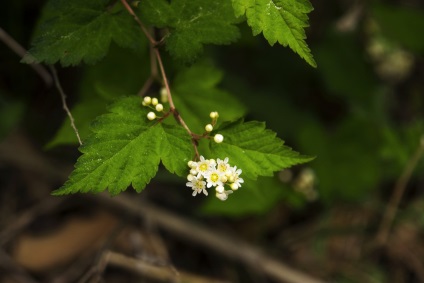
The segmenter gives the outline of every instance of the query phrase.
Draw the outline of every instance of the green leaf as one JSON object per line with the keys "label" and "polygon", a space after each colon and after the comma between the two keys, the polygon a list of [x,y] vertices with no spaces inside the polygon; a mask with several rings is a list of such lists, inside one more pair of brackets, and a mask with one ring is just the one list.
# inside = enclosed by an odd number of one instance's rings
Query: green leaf
{"label": "green leaf", "polygon": [[37,63],[44,62],[47,64],[54,64],[59,61],[64,66],[77,65],[82,61],[89,64],[93,64],[105,56],[108,51],[110,43],[113,41],[122,47],[138,50],[143,49],[146,45],[146,39],[132,17],[122,7],[118,2],[114,7],[108,6],[110,0],[93,0],[91,1],[79,0],[70,1],[66,0],[50,0],[45,7],[43,21],[36,32],[36,36],[32,44],[32,47],[22,61],[26,63]]}
{"label": "green leaf", "polygon": [[238,21],[234,15],[231,3],[227,0],[217,0],[213,1],[203,0],[175,0],[171,1],[161,0],[145,0],[141,2],[140,9],[143,20],[149,24],[161,28],[169,28],[169,33],[166,39],[166,48],[174,58],[184,61],[193,61],[203,50],[203,44],[209,44],[224,45],[229,44],[237,40],[240,35],[239,30],[235,25]]}
{"label": "green leaf", "polygon": [[147,108],[141,106],[141,99],[137,97],[129,97],[120,100],[111,106],[110,113],[100,116],[92,125],[92,133],[80,148],[83,155],[79,158],[69,179],[61,188],[53,192],[54,195],[60,195],[81,192],[90,192],[97,193],[107,189],[113,196],[132,185],[137,192],[141,191],[156,173],[161,159],[168,170],[181,176],[186,174],[187,162],[194,154],[191,138],[181,126],[165,124],[148,121],[146,117]]}
{"label": "green leaf", "polygon": [[274,171],[278,171],[296,164],[304,163],[312,160],[314,157],[303,156],[284,145],[284,141],[276,137],[276,133],[265,128],[265,123],[254,121],[245,123],[241,118],[240,120],[224,125],[216,131],[224,136],[224,141],[218,144],[213,142],[210,143],[211,155],[220,158],[229,157],[230,163],[243,170],[243,176],[251,179],[255,179],[259,176],[272,176]]}
{"label": "green leaf", "polygon": [[204,126],[211,121],[209,115],[211,111],[218,111],[220,116],[218,121],[231,121],[241,117],[246,113],[246,108],[231,94],[221,89],[217,86],[222,80],[223,73],[215,68],[205,64],[196,64],[178,73],[172,85],[172,90],[174,102],[177,109],[192,131],[199,133],[204,132]]}
{"label": "green leaf", "polygon": [[288,46],[309,64],[316,68],[316,63],[305,41],[306,37],[304,28],[308,26],[308,13],[312,11],[313,7],[308,0],[232,0],[235,15],[239,17],[246,14],[247,22],[252,29],[254,36],[262,32],[264,36],[268,41],[271,46],[278,42],[284,46]]}

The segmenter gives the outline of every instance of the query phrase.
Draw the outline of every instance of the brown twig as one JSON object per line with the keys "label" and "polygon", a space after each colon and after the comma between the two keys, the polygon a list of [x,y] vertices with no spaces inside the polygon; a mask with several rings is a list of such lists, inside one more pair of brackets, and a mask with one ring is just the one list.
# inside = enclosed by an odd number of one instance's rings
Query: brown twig
{"label": "brown twig", "polygon": [[[173,114],[174,117],[178,123],[180,123],[192,138],[192,143],[195,150],[196,159],[199,155],[197,147],[197,139],[195,134],[191,131],[186,123],[177,110],[174,104],[169,84],[160,53],[158,47],[158,42],[154,39],[138,17],[133,10],[126,0],[121,0],[121,1],[125,8],[134,18],[139,25],[141,29],[148,39],[150,43],[150,49],[154,54],[158,63],[164,85],[166,89],[167,93],[168,101],[170,106],[170,110]],[[157,73],[157,69],[153,69],[153,63],[152,66],[152,75],[154,71]]]}
{"label": "brown twig", "polygon": [[109,235],[103,244],[101,248],[97,251],[97,255],[92,266],[80,279],[77,283],[83,283],[88,282],[93,277],[97,279],[96,282],[98,282],[107,265],[106,257],[105,255],[113,243],[119,235],[123,230],[127,223],[124,221],[117,225]]}
{"label": "brown twig", "polygon": [[129,257],[119,253],[108,251],[105,255],[106,260],[108,264],[125,269],[154,280],[162,282],[176,282],[199,283],[223,283],[228,281],[217,280],[192,274],[186,272],[180,271],[177,279],[175,272],[166,267],[153,265],[147,262],[143,261],[139,259]]}
{"label": "brown twig", "polygon": [[127,2],[126,0],[121,0],[121,1],[125,8],[134,18],[136,22],[137,22],[141,29],[148,39],[150,43],[154,46],[157,44],[156,40],[152,37],[148,31],[148,30],[144,25],[139,18],[135,13],[131,7]]}
{"label": "brown twig", "polygon": [[[24,57],[27,52],[22,46],[7,33],[0,27],[0,40],[4,42],[7,46],[19,56]],[[47,87],[51,87],[53,80],[50,74],[49,73],[45,68],[45,67],[39,64],[30,64],[30,65],[40,77],[43,80]]]}
{"label": "brown twig", "polygon": [[96,199],[101,199],[106,203],[120,207],[126,211],[149,218],[158,225],[180,236],[185,239],[210,248],[225,255],[230,258],[240,261],[250,268],[260,271],[273,278],[282,282],[295,283],[322,283],[322,281],[311,277],[299,271],[295,270],[268,256],[258,249],[239,240],[230,237],[217,231],[212,231],[208,229],[176,215],[144,202],[142,203],[137,202],[130,198],[122,195],[112,198],[106,195],[98,195]]}
{"label": "brown twig", "polygon": [[394,188],[393,193],[387,206],[378,231],[375,241],[377,246],[384,246],[387,241],[393,221],[397,212],[398,207],[407,185],[411,177],[413,172],[424,153],[424,134],[420,140],[419,146],[415,152],[406,165],[402,174],[397,181]]}
{"label": "brown twig", "polygon": [[138,95],[142,97],[146,95],[147,91],[149,90],[152,85],[154,81],[159,79],[158,74],[157,64],[156,57],[154,50],[155,48],[150,44],[149,48],[150,60],[150,75],[149,77],[144,84],[142,88],[138,93]]}
{"label": "brown twig", "polygon": [[72,127],[77,137],[79,144],[82,145],[82,142],[77,128],[75,124],[74,119],[67,105],[66,99],[66,95],[63,90],[58,77],[57,74],[55,67],[52,65],[50,65],[50,69],[53,75],[55,85],[61,96],[61,97],[63,108],[67,114],[69,118],[71,123],[71,127]]}
{"label": "brown twig", "polygon": [[152,85],[154,81],[154,77],[151,75],[150,75],[143,85],[143,86],[138,93],[138,96],[143,97],[144,97]]}

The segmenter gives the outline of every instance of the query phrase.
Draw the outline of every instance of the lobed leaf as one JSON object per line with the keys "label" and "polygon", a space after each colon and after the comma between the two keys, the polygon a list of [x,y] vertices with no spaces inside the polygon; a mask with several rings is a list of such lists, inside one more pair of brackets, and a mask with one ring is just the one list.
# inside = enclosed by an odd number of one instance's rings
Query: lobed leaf
{"label": "lobed leaf", "polygon": [[274,172],[287,168],[293,165],[304,163],[310,161],[315,158],[301,155],[284,145],[284,141],[276,137],[276,133],[265,128],[265,123],[255,121],[245,122],[241,119],[240,120],[224,125],[218,129],[218,132],[224,136],[224,141],[218,144],[213,142],[210,143],[211,155],[222,159],[229,156],[230,162],[243,170],[243,175],[251,179],[255,179],[259,176],[272,176]]}
{"label": "lobed leaf", "polygon": [[288,46],[309,64],[316,68],[316,63],[309,48],[305,42],[306,36],[304,28],[308,26],[308,18],[307,14],[314,9],[308,0],[232,0],[235,15],[239,17],[246,15],[248,25],[252,28],[253,34],[256,35],[262,32],[264,36],[272,46],[277,42],[284,46]]}
{"label": "lobed leaf", "polygon": [[90,192],[97,193],[107,189],[112,195],[116,195],[131,185],[139,193],[155,175],[161,160],[167,169],[172,173],[182,175],[186,173],[187,161],[191,159],[194,154],[190,136],[181,126],[158,123],[148,121],[146,117],[147,112],[146,108],[141,106],[141,101],[139,97],[122,98],[109,109],[111,113],[100,116],[92,125],[92,133],[79,149],[83,154],[78,160],[72,173],[64,186],[52,193],[56,195],[60,195],[81,192]]}
{"label": "lobed leaf", "polygon": [[169,28],[169,33],[166,39],[166,48],[174,58],[184,61],[191,61],[197,57],[203,50],[203,45],[208,44],[224,45],[229,44],[238,39],[240,35],[239,30],[235,25],[238,21],[234,14],[230,2],[226,0],[217,0],[213,1],[203,0],[175,0],[171,1],[161,0],[145,0],[141,2],[140,9],[143,20],[151,25],[161,28]]}
{"label": "lobed leaf", "polygon": [[97,62],[107,54],[111,42],[113,41],[122,47],[139,50],[146,46],[146,41],[141,31],[132,18],[120,5],[109,6],[110,0],[93,0],[89,1],[81,0],[50,0],[44,9],[44,15],[43,20],[35,34],[35,39],[33,40],[31,48],[22,61],[26,63],[37,63],[44,62],[47,64],[54,64],[59,61],[64,66],[77,65],[83,62],[90,64]]}

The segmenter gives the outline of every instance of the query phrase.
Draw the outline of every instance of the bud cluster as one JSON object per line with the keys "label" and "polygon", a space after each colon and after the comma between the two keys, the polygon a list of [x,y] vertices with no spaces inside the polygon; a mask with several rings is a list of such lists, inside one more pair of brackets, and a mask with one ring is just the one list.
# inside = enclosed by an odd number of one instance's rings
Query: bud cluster
{"label": "bud cluster", "polygon": [[[142,105],[150,108],[155,111],[160,112],[162,112],[164,108],[163,104],[159,103],[158,99],[154,97],[153,98],[149,96],[145,96],[143,100]],[[147,114],[147,117],[149,120],[153,120],[157,118],[157,116],[155,112],[152,111]]]}
{"label": "bud cluster", "polygon": [[[214,111],[215,112],[210,112],[210,118],[212,119],[211,123],[206,125],[205,128],[206,133],[208,133],[212,132],[219,116],[218,112]],[[216,134],[213,138],[213,139],[216,143],[220,143],[223,142],[224,138],[223,135],[219,134]]]}
{"label": "bud cluster", "polygon": [[[194,161],[189,161],[188,165],[190,168],[190,172],[186,179],[190,182],[186,182],[187,187],[191,187],[193,191],[193,197],[203,192],[206,195],[208,195],[206,188],[214,187],[216,192],[216,197],[224,202],[231,193],[241,187],[241,185],[245,181],[240,177],[242,170],[237,168],[237,166],[232,167],[228,162],[229,160],[227,156],[224,160],[218,159],[206,159],[202,156],[200,156],[200,160],[196,162]],[[232,190],[225,190],[225,186],[229,186]]]}

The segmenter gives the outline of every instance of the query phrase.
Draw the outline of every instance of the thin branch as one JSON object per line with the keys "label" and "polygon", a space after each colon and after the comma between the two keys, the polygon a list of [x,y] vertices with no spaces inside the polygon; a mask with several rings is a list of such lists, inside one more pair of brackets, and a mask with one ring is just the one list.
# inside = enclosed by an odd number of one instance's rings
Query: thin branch
{"label": "thin branch", "polygon": [[106,259],[105,254],[119,235],[123,230],[127,224],[127,221],[123,221],[114,228],[102,245],[102,247],[98,250],[95,258],[94,263],[90,269],[81,277],[78,283],[82,283],[89,282],[90,279],[94,278],[99,279],[104,271],[106,267],[107,263]]}
{"label": "thin branch", "polygon": [[[192,138],[192,143],[195,150],[196,157],[200,156],[199,155],[197,147],[197,139],[195,134],[191,131],[186,123],[177,110],[174,104],[169,84],[160,53],[158,47],[158,43],[151,35],[147,29],[143,24],[139,18],[134,12],[130,5],[124,0],[120,0],[126,9],[134,18],[139,25],[143,32],[149,40],[150,44],[150,51],[154,53],[161,73],[163,82],[167,92],[168,101],[170,106],[170,110],[173,114],[174,117],[178,123],[180,123],[189,134]],[[157,74],[157,69],[153,69],[153,60],[151,55],[151,61],[152,75]],[[144,86],[142,90],[144,91]]]}
{"label": "thin branch", "polygon": [[145,96],[147,92],[150,88],[152,85],[154,81],[154,79],[152,75],[150,75],[139,92],[138,91],[138,96],[143,97]]}
{"label": "thin branch", "polygon": [[180,236],[184,239],[210,248],[225,255],[230,258],[240,261],[252,269],[263,273],[281,282],[294,283],[323,283],[323,281],[313,278],[282,263],[268,256],[258,249],[246,243],[239,239],[232,238],[218,231],[209,229],[198,224],[192,222],[173,213],[168,212],[145,202],[141,203],[134,200],[129,197],[120,195],[113,198],[103,194],[96,196],[95,200],[101,200],[111,205],[120,207],[126,211],[143,217],[147,217],[159,226]]}
{"label": "thin branch", "polygon": [[[20,57],[24,57],[27,52],[22,46],[7,33],[0,27],[0,40],[4,42],[8,47]],[[46,71],[45,67],[39,64],[29,64],[41,78],[43,80],[47,87],[51,87],[53,80],[51,76],[47,70]]]}
{"label": "thin branch", "polygon": [[413,172],[424,153],[424,134],[420,140],[419,146],[416,151],[410,159],[406,165],[402,174],[397,181],[394,188],[393,193],[390,200],[388,204],[377,234],[376,239],[376,243],[378,246],[382,246],[386,244],[390,231],[392,224],[398,209],[399,204],[404,193],[407,185],[411,177]]}
{"label": "thin branch", "polygon": [[199,283],[223,283],[228,281],[217,280],[188,273],[182,271],[178,272],[178,277],[173,270],[168,267],[164,266],[156,266],[142,260],[126,256],[122,254],[110,251],[105,253],[105,257],[108,264],[125,269],[154,280],[162,282],[176,282]]}
{"label": "thin branch", "polygon": [[150,75],[149,77],[144,84],[142,88],[138,93],[138,95],[142,97],[146,95],[147,92],[150,88],[154,82],[155,80],[159,80],[157,64],[156,58],[154,50],[155,48],[150,44],[149,48],[150,60]]}
{"label": "thin branch", "polygon": [[58,77],[57,74],[55,67],[52,65],[49,66],[54,78],[55,85],[61,96],[61,97],[63,108],[67,114],[69,118],[71,123],[71,127],[72,127],[77,137],[79,144],[82,145],[82,142],[77,128],[76,127],[73,116],[72,115],[67,105],[66,99],[66,95],[63,90]]}
{"label": "thin branch", "polygon": [[158,43],[156,41],[151,35],[148,31],[148,30],[144,25],[139,18],[135,13],[131,7],[127,2],[126,0],[121,0],[122,3],[127,11],[133,16],[135,20],[139,25],[143,32],[146,36],[152,45],[154,46]]}

